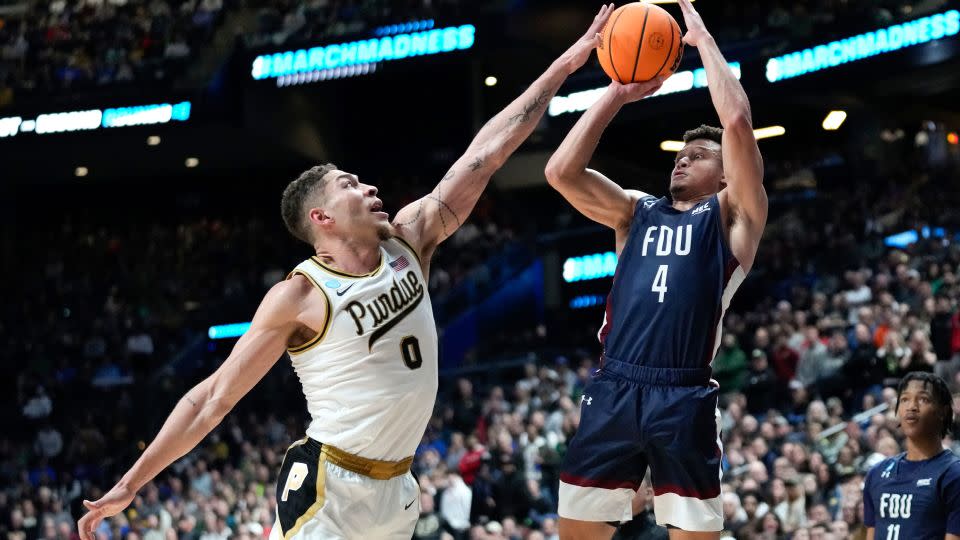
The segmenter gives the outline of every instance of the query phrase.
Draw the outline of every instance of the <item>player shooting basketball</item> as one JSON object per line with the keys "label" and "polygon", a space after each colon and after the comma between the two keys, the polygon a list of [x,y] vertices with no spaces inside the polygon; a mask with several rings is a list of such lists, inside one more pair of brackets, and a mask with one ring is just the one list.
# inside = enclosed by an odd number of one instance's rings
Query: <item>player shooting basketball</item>
{"label": "player shooting basketball", "polygon": [[631,519],[631,500],[649,464],[654,492],[654,509],[658,523],[671,527],[670,538],[718,538],[723,522],[720,488],[720,455],[718,389],[711,379],[711,362],[719,345],[722,317],[736,289],[751,268],[767,218],[767,197],[762,184],[763,164],[753,132],[749,100],[691,2],[679,0],[687,29],[682,41],[698,49],[707,73],[710,95],[724,129],[703,127],[687,132],[670,178],[669,197],[657,198],[637,191],[627,190],[587,166],[605,128],[623,106],[654,93],[663,80],[624,85],[614,81],[603,96],[580,119],[547,164],[546,175],[551,185],[585,216],[614,230],[619,261],[600,336],[604,351],[600,370],[584,390],[580,425],[564,460],[559,495],[561,539],[611,538],[615,523]]}
{"label": "player shooting basketball", "polygon": [[267,292],[248,330],[216,372],[186,393],[138,461],[105,496],[95,502],[83,501],[90,511],[78,522],[82,540],[92,540],[101,520],[126,508],[141,487],[199,443],[287,350],[303,387],[312,421],[303,440],[290,447],[282,464],[277,489],[277,518],[270,538],[321,538],[410,539],[419,515],[419,489],[409,467],[434,407],[438,384],[437,333],[427,292],[429,260],[436,247],[465,221],[492,175],[533,131],[553,95],[570,74],[582,66],[598,43],[597,35],[612,11],[612,6],[602,7],[586,34],[567,50],[522,95],[487,123],[431,193],[399,211],[391,223],[374,186],[329,164],[306,171],[285,189],[282,202],[283,219],[292,234],[312,246],[317,255],[301,263],[290,276]]}

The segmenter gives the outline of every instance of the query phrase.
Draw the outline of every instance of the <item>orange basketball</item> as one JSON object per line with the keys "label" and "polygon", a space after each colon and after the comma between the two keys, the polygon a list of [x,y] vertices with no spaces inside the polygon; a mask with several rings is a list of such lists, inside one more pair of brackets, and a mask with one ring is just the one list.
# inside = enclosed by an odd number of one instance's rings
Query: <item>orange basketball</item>
{"label": "orange basketball", "polygon": [[607,22],[602,33],[602,41],[597,51],[602,68],[613,79],[621,83],[644,82],[663,75],[669,76],[676,70],[682,57],[683,49],[682,37],[678,23],[667,11],[656,5],[643,2],[636,2],[622,5],[614,11]]}

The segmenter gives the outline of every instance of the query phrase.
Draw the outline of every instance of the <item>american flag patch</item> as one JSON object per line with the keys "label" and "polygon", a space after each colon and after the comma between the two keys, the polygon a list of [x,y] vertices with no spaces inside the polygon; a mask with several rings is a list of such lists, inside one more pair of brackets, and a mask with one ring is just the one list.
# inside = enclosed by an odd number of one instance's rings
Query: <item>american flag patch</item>
{"label": "american flag patch", "polygon": [[409,266],[408,260],[405,256],[401,255],[401,256],[394,260],[389,262],[389,264],[394,270],[398,271],[403,269]]}

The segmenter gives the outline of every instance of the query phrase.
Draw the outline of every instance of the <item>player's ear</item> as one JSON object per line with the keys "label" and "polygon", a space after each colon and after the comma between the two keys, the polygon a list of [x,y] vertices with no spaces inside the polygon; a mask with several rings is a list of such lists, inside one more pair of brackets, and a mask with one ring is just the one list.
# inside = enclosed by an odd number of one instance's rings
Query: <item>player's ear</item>
{"label": "player's ear", "polygon": [[330,216],[322,209],[318,207],[310,209],[308,214],[308,218],[311,223],[317,224],[322,226],[325,225],[329,225],[333,223],[334,219]]}

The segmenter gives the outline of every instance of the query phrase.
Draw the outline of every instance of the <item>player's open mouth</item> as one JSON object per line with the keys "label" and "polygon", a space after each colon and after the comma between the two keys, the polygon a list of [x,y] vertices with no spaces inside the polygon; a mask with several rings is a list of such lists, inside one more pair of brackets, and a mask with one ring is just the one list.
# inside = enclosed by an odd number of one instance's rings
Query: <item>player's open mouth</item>
{"label": "player's open mouth", "polygon": [[373,213],[382,215],[383,217],[387,217],[390,215],[382,210],[383,206],[383,202],[378,199],[371,205],[370,211]]}

